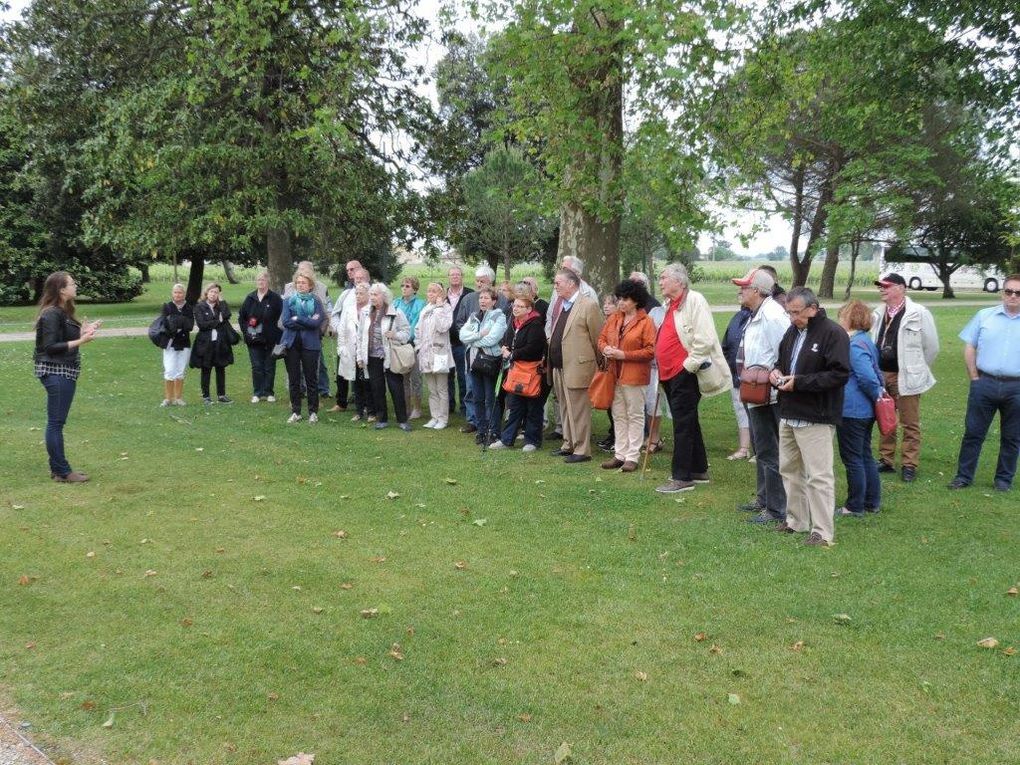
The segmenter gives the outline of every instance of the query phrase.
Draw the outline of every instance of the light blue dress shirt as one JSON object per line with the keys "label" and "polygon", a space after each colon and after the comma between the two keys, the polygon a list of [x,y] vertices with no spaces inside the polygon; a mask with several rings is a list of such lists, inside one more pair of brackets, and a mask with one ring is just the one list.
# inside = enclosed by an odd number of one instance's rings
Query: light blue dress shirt
{"label": "light blue dress shirt", "polygon": [[1011,317],[1001,305],[980,310],[959,334],[960,339],[977,349],[977,357],[976,361],[978,370],[987,374],[1008,377],[1020,377],[1020,314]]}

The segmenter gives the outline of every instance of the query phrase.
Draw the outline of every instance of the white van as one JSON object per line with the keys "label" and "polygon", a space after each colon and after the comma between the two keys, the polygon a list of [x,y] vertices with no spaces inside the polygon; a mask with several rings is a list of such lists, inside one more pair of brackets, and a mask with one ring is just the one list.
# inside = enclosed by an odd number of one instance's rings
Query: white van
{"label": "white van", "polygon": [[[950,279],[950,286],[955,290],[980,290],[992,293],[999,292],[1005,276],[998,267],[962,266],[953,273]],[[909,262],[886,262],[882,259],[880,273],[884,274],[894,272],[902,275],[911,290],[926,290],[933,291],[942,289],[942,284],[933,265],[927,263]]]}

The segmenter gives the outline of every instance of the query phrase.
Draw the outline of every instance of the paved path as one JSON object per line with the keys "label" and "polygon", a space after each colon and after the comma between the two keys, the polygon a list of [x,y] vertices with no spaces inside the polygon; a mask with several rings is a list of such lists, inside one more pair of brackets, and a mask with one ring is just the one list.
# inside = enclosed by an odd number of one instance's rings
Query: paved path
{"label": "paved path", "polygon": [[[999,304],[995,301],[961,300],[957,299],[950,301],[928,302],[921,303],[927,307],[937,309],[944,307],[986,307]],[[105,328],[100,329],[100,337],[125,337],[146,336],[148,327],[144,326]],[[35,337],[35,331],[23,332],[0,333],[0,342],[18,342],[33,341]],[[737,305],[712,306],[712,313],[731,313],[736,311]],[[824,308],[832,314],[841,306],[842,302],[822,303]],[[1,760],[0,765],[4,765]]]}
{"label": "paved path", "polygon": [[52,761],[41,751],[36,747],[4,717],[0,716],[0,765],[54,765]]}

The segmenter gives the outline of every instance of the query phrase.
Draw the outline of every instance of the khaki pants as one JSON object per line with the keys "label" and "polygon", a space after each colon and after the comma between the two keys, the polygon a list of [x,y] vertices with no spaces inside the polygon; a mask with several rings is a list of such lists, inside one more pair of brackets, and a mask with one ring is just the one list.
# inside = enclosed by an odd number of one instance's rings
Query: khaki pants
{"label": "khaki pants", "polygon": [[794,530],[804,532],[816,532],[829,543],[834,539],[835,485],[833,467],[833,440],[834,426],[825,424],[813,424],[794,428],[781,419],[779,429],[779,469],[782,476],[787,498],[787,525]]}
{"label": "khaki pants", "polygon": [[428,390],[428,405],[430,418],[444,424],[448,422],[449,414],[448,381],[449,373],[423,373],[423,377]]}
{"label": "khaki pants", "polygon": [[616,384],[612,407],[612,412],[615,431],[615,459],[637,463],[640,459],[640,450],[644,435],[645,397],[645,386]]}
{"label": "khaki pants", "polygon": [[[902,430],[901,457],[901,465],[917,468],[919,462],[921,439],[919,406],[920,395],[900,396],[898,386],[898,373],[883,372],[886,390],[896,403],[899,425]],[[897,443],[897,431],[889,435],[881,435],[879,452],[881,460],[894,467]]]}
{"label": "khaki pants", "polygon": [[591,422],[591,409],[587,388],[574,389],[565,387],[562,369],[553,369],[553,384],[555,393],[560,404],[562,416],[563,451],[569,451],[579,455],[590,456]]}

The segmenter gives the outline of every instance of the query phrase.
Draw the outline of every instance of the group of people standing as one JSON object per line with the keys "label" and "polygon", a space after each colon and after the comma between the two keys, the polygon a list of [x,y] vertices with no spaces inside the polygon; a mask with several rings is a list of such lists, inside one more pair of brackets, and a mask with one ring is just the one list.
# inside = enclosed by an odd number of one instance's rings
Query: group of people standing
{"label": "group of people standing", "polygon": [[[237,332],[217,284],[208,284],[199,303],[189,305],[179,284],[162,310],[166,335],[163,406],[183,405],[183,376],[188,365],[200,369],[203,401],[228,403],[224,371],[234,360],[232,347],[243,340],[251,358],[253,403],[275,400],[275,364],[281,356],[287,369],[292,423],[299,422],[306,402],[309,423],[318,421],[324,333],[334,333],[337,343],[335,412],[354,407],[352,419],[388,427],[390,402],[402,431],[422,414],[422,395],[427,389],[428,429],[445,429],[458,399],[466,420],[460,430],[491,450],[511,449],[522,434],[525,453],[541,448],[547,406],[559,442],[551,454],[572,465],[592,460],[592,383],[597,374],[611,379],[611,440],[600,442],[612,455],[601,468],[637,471],[641,449],[655,447],[662,400],[674,425],[671,476],[656,492],[685,492],[710,481],[707,452],[699,418],[700,398],[732,391],[741,442],[732,459],[756,459],[756,494],[743,508],[755,512],[751,520],[786,533],[806,532],[806,544],[827,545],[834,539],[834,517],[880,511],[880,472],[893,472],[898,449],[902,481],[916,480],[920,451],[920,397],[936,383],[930,368],[940,346],[930,311],[908,298],[903,277],[890,273],[876,282],[883,304],[873,311],[860,301],[849,301],[831,321],[811,290],[800,286],[784,293],[766,266],[735,280],[740,306],[720,343],[707,299],[692,289],[684,266],[668,264],[658,276],[662,305],[649,295],[647,277],[637,272],[618,284],[604,307],[582,277],[584,263],[568,257],[556,272],[551,303],[539,299],[534,279],[495,289],[493,272],[485,265],[475,271],[475,290],[465,287],[460,267],[449,269],[449,283],[430,282],[422,300],[416,278],[404,278],[399,300],[356,261],[347,264],[348,284],[333,304],[310,264],[302,262],[281,296],[269,288],[268,275],[261,272],[239,311]],[[973,483],[978,455],[996,411],[1003,426],[994,488],[1009,491],[1015,474],[1020,438],[1020,274],[1007,277],[1001,305],[980,311],[961,333],[971,385],[957,475],[949,486],[958,490]],[[71,469],[64,454],[62,434],[80,370],[79,347],[95,338],[100,323],[79,322],[75,314],[76,285],[68,273],[56,272],[45,282],[37,327],[35,372],[48,392],[47,448],[54,481],[85,482],[88,475]],[[894,432],[881,436],[878,461],[871,454],[876,402],[884,390],[896,400],[902,440]],[[847,472],[847,498],[837,509],[833,467],[834,437]],[[762,370],[768,391],[752,401],[744,398],[745,376],[754,369]],[[209,391],[215,369],[216,399]]]}

